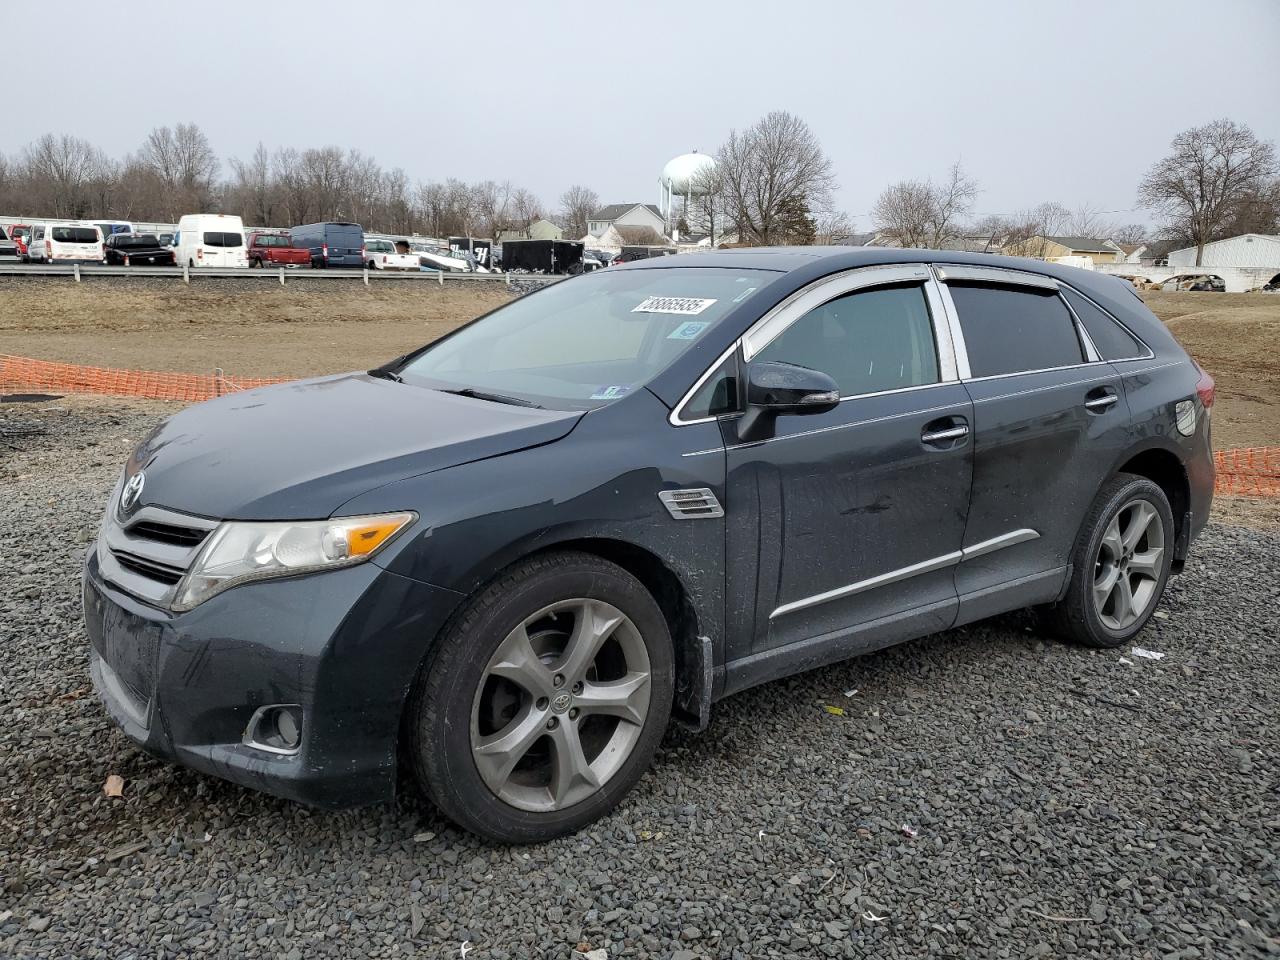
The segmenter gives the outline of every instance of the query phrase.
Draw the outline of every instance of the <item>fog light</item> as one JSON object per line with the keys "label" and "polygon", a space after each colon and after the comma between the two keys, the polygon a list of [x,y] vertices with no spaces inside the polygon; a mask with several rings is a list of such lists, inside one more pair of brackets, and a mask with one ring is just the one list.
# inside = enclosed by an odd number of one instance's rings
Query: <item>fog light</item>
{"label": "fog light", "polygon": [[302,716],[301,706],[294,704],[278,704],[261,707],[255,711],[246,728],[243,741],[247,746],[264,751],[282,754],[291,754],[299,749],[301,738]]}

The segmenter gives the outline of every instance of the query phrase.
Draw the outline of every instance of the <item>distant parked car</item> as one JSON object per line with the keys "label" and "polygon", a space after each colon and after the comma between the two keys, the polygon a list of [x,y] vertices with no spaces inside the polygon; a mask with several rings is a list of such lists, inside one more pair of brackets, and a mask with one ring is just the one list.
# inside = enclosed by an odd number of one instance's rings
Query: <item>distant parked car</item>
{"label": "distant parked car", "polygon": [[290,234],[282,232],[255,232],[248,234],[247,251],[250,267],[259,268],[266,266],[303,266],[311,263],[310,251],[294,247]]}
{"label": "distant parked car", "polygon": [[3,226],[0,226],[0,259],[18,259],[19,255],[18,249],[16,243],[11,239]]}
{"label": "distant parked car", "polygon": [[97,224],[86,222],[71,222],[59,224],[38,224],[34,226],[28,244],[28,260],[39,263],[88,264],[104,262],[103,236]]}
{"label": "distant parked car", "polygon": [[243,223],[239,216],[222,214],[190,214],[182,217],[179,223],[179,238],[176,251],[176,259],[179,264],[185,263],[189,267],[239,268],[248,266]]}
{"label": "distant parked car", "polygon": [[176,234],[165,232],[157,235],[161,246],[173,250],[176,245]]}
{"label": "distant parked car", "polygon": [[1215,275],[1200,278],[1189,286],[1191,291],[1214,292],[1225,292],[1225,280]]}
{"label": "distant parked car", "polygon": [[129,234],[135,232],[134,225],[128,221],[103,220],[93,222],[101,229],[105,242],[105,239],[117,234]]}
{"label": "distant parked car", "polygon": [[174,251],[163,246],[158,236],[153,234],[117,233],[109,237],[104,242],[105,256],[107,265],[137,266],[141,265],[156,266],[173,266],[176,261]]}
{"label": "distant parked car", "polygon": [[366,266],[372,270],[419,270],[421,266],[420,255],[411,250],[408,241],[379,238],[366,238],[364,246]]}
{"label": "distant parked car", "polygon": [[27,262],[27,243],[31,230],[30,226],[25,224],[16,224],[8,227],[8,236],[15,244],[19,258],[24,262]]}
{"label": "distant parked car", "polygon": [[308,250],[312,267],[317,268],[342,267],[361,267],[365,265],[364,230],[359,224],[347,222],[323,222],[295,226],[288,232],[295,248]]}

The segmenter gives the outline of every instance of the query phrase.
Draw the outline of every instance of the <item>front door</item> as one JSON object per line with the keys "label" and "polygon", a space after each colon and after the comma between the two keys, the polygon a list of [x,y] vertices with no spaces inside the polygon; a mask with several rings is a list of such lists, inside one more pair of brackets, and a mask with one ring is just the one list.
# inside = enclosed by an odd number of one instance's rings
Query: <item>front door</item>
{"label": "front door", "polygon": [[927,268],[913,265],[866,268],[821,281],[759,324],[744,337],[742,362],[779,361],[822,370],[837,382],[843,400],[833,411],[814,415],[777,417],[770,435],[744,442],[736,434],[738,419],[726,418],[729,582],[727,692],[951,625],[958,607],[952,573],[959,560],[970,492],[972,403],[958,379],[950,333],[937,289]]}

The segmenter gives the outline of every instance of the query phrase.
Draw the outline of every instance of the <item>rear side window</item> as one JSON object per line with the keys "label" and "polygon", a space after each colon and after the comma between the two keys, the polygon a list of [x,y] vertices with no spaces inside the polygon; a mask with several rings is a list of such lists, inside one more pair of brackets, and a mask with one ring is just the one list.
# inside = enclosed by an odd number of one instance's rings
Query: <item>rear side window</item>
{"label": "rear side window", "polygon": [[243,246],[244,240],[243,235],[237,232],[204,232],[202,241],[205,246],[214,247],[231,248]]}
{"label": "rear side window", "polygon": [[51,237],[55,242],[70,243],[98,243],[99,235],[96,229],[81,227],[66,227],[58,226],[51,229]]}
{"label": "rear side window", "polygon": [[1055,290],[952,282],[948,286],[959,316],[972,377],[994,376],[1081,364],[1085,358],[1072,316]]}
{"label": "rear side window", "polygon": [[1108,360],[1125,360],[1146,357],[1146,350],[1126,329],[1088,300],[1072,291],[1063,289],[1063,294],[1083,325],[1101,356]]}
{"label": "rear side window", "polygon": [[829,301],[805,314],[757,354],[758,361],[780,361],[822,371],[835,379],[843,397],[937,383],[940,375],[930,316],[922,285],[913,285],[856,291]]}

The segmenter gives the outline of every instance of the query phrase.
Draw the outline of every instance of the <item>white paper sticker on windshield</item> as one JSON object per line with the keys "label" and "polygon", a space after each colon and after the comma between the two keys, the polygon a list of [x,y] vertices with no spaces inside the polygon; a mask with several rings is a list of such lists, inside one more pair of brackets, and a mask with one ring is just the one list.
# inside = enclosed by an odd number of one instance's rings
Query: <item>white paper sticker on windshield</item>
{"label": "white paper sticker on windshield", "polygon": [[669,297],[649,296],[638,305],[630,312],[640,312],[683,315],[695,315],[699,314],[715,303],[717,299],[677,297]]}

